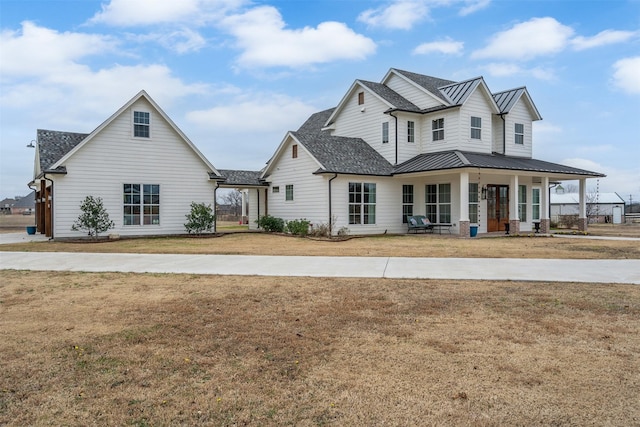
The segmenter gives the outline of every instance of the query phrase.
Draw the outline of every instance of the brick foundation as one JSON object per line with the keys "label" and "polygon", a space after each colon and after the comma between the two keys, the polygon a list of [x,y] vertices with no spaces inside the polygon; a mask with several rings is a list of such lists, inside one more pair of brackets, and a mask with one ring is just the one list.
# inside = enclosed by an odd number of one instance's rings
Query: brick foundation
{"label": "brick foundation", "polygon": [[470,221],[459,221],[459,235],[462,237],[470,237]]}
{"label": "brick foundation", "polygon": [[541,219],[540,222],[540,233],[546,234],[550,233],[550,219]]}
{"label": "brick foundation", "polygon": [[509,223],[509,234],[519,234],[520,232],[520,221],[518,220],[510,220]]}
{"label": "brick foundation", "polygon": [[579,218],[578,221],[578,230],[580,231],[584,231],[586,232],[588,228],[588,218]]}

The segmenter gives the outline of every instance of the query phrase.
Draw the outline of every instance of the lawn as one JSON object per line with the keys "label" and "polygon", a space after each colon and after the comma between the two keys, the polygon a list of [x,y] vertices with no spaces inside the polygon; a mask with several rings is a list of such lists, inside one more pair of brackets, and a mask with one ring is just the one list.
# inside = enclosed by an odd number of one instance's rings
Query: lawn
{"label": "lawn", "polygon": [[456,425],[491,426],[514,425],[639,425],[640,421],[640,287],[629,285],[615,285],[417,280],[289,278],[24,272],[0,271],[0,350],[3,372],[0,378],[0,425],[279,425],[344,425],[357,426]]}

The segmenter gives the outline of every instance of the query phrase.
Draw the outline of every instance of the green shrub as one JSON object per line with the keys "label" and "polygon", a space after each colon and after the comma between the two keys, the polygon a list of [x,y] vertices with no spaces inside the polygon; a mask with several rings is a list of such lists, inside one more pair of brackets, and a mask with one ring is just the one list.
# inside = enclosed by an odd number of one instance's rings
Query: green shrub
{"label": "green shrub", "polygon": [[87,231],[89,236],[96,237],[101,233],[107,231],[115,226],[114,222],[110,219],[106,210],[100,197],[87,196],[81,204],[80,208],[82,212],[74,223],[71,228],[74,231]]}
{"label": "green shrub", "polygon": [[189,214],[185,215],[187,222],[183,225],[189,234],[201,234],[206,231],[210,232],[215,221],[215,217],[211,205],[206,205],[203,203],[199,203],[191,202],[191,210]]}
{"label": "green shrub", "polygon": [[288,221],[286,224],[287,231],[292,234],[296,235],[305,236],[309,233],[309,229],[310,223],[307,219],[298,219],[296,220]]}
{"label": "green shrub", "polygon": [[268,215],[266,215],[259,218],[257,222],[258,226],[266,231],[271,232],[284,232],[285,227],[285,223],[283,219],[275,217]]}

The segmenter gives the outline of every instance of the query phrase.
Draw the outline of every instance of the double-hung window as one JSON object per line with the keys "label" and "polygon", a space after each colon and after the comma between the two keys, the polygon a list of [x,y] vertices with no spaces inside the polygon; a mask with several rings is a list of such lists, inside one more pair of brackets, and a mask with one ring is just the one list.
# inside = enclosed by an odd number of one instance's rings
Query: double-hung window
{"label": "double-hung window", "polygon": [[376,183],[369,183],[349,182],[349,224],[376,224]]}
{"label": "double-hung window", "polygon": [[130,225],[159,225],[160,221],[160,193],[158,184],[124,184],[123,189],[123,203],[124,211],[123,222],[125,226]]}
{"label": "double-hung window", "polygon": [[133,124],[134,128],[133,131],[134,137],[143,138],[150,138],[150,112],[134,111],[133,116]]}
{"label": "double-hung window", "polygon": [[470,124],[471,128],[471,133],[470,135],[472,139],[481,139],[482,128],[481,123],[481,118],[479,117],[473,117],[472,115]]}
{"label": "double-hung window", "polygon": [[414,185],[403,185],[402,190],[402,219],[403,223],[407,223],[407,216],[413,216],[414,189]]}
{"label": "double-hung window", "polygon": [[294,199],[294,186],[291,184],[285,186],[285,200],[288,201],[293,201]]}
{"label": "double-hung window", "polygon": [[524,144],[524,124],[516,123],[515,124],[515,144]]}
{"label": "double-hung window", "polygon": [[518,206],[519,218],[520,222],[527,222],[527,185],[518,185]]}
{"label": "double-hung window", "polygon": [[389,143],[389,122],[383,122],[382,125],[382,143]]}
{"label": "double-hung window", "polygon": [[539,221],[541,217],[540,214],[540,188],[532,188],[532,221]]}
{"label": "double-hung window", "polygon": [[407,121],[407,142],[412,143],[416,142],[415,141],[415,122],[413,121]]}
{"label": "double-hung window", "polygon": [[479,183],[469,183],[469,194],[468,198],[469,203],[468,205],[470,224],[478,224],[478,210],[479,198],[478,191]]}
{"label": "double-hung window", "polygon": [[444,139],[444,118],[440,118],[432,121],[432,129],[433,141],[445,140]]}
{"label": "double-hung window", "polygon": [[427,184],[425,187],[426,215],[432,223],[450,223],[451,219],[451,183],[446,183],[444,184]]}

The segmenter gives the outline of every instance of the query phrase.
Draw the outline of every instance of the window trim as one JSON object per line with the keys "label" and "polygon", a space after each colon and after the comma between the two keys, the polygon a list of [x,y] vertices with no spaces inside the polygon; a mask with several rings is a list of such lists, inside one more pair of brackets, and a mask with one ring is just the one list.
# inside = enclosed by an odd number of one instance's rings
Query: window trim
{"label": "window trim", "polygon": [[445,137],[444,130],[444,117],[433,120],[432,121],[432,139],[434,142],[437,141],[443,141]]}
{"label": "window trim", "polygon": [[403,184],[402,189],[402,224],[407,223],[407,216],[413,216],[413,210],[415,197],[414,196],[414,184]]}
{"label": "window trim", "polygon": [[[514,143],[520,145],[524,145],[524,140],[525,128],[524,124],[520,123],[514,123]],[[521,128],[521,132],[518,132],[518,126],[522,127]]]}
{"label": "window trim", "polygon": [[408,119],[407,124],[407,142],[410,143],[415,143],[415,121],[409,121]]}
{"label": "window trim", "polygon": [[358,93],[358,105],[363,105],[365,101],[364,100],[364,91],[362,91]]}
{"label": "window trim", "polygon": [[480,203],[479,190],[480,186],[479,183],[473,183],[469,182],[468,194],[469,216],[470,224],[479,224],[479,201]]}
{"label": "window trim", "polygon": [[389,122],[387,121],[382,123],[382,143],[384,144],[389,143]]}
{"label": "window trim", "polygon": [[294,185],[292,184],[287,184],[285,187],[285,201],[294,201]]}
{"label": "window trim", "polygon": [[293,144],[292,147],[292,158],[298,158],[298,146],[297,144]]}
{"label": "window trim", "polygon": [[[434,184],[425,184],[425,216],[427,216],[432,223],[451,223],[452,213],[452,188],[451,183],[434,183]],[[429,187],[435,187],[435,192],[429,192]],[[448,188],[448,192],[443,191],[446,185]],[[448,194],[448,200],[443,196]],[[435,195],[435,199],[431,198]]]}
{"label": "window trim", "polygon": [[520,222],[527,222],[527,186],[520,184],[518,187],[518,217]]}
{"label": "window trim", "polygon": [[[152,115],[150,111],[138,110],[132,110],[132,137],[136,139],[149,140],[152,136],[151,129],[152,119]],[[137,127],[141,127],[146,128],[146,135],[137,135]],[[137,119],[139,114],[145,114],[147,123],[138,122]]]}
{"label": "window trim", "polygon": [[[532,222],[537,222],[541,220],[541,187],[532,187],[532,195],[531,199],[532,213]],[[537,206],[537,216],[535,212]],[[536,199],[536,192],[537,194],[537,202]]]}
{"label": "window trim", "polygon": [[[140,227],[153,226],[160,226],[161,222],[161,191],[160,184],[122,183],[123,198],[122,209],[123,227],[129,227],[136,226]],[[132,191],[126,192],[127,185],[133,190],[137,186],[137,192]],[[127,212],[128,208],[132,208],[129,214]],[[131,197],[127,204],[127,196]],[[145,222],[148,217],[150,222]],[[157,189],[157,193],[153,190]],[[129,217],[129,221],[125,218]]]}
{"label": "window trim", "polygon": [[[471,116],[470,121],[470,138],[473,139],[482,140],[482,119],[481,117]],[[474,119],[476,119],[478,123],[474,126]]]}
{"label": "window trim", "polygon": [[280,191],[280,187],[278,186],[273,186],[272,189],[272,193],[279,193]]}
{"label": "window trim", "polygon": [[376,225],[377,217],[376,207],[377,201],[377,184],[369,182],[348,182],[348,221],[349,225],[357,225],[361,226],[372,225]]}

